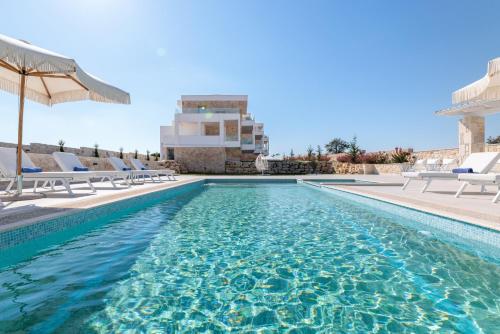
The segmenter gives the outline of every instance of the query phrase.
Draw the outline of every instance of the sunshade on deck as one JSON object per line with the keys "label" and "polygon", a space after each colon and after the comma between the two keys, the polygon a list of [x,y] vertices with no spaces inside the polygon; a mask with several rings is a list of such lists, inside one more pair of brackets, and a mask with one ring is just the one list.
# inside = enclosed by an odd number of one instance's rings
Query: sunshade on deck
{"label": "sunshade on deck", "polygon": [[20,75],[24,73],[27,79],[25,85],[25,98],[47,105],[71,101],[88,100],[111,103],[130,104],[129,94],[83,71],[73,59],[7,36],[0,35],[0,89],[19,95],[20,91]]}
{"label": "sunshade on deck", "polygon": [[449,116],[460,115],[483,116],[500,112],[500,58],[496,58],[488,62],[488,69],[486,75],[482,78],[456,91],[452,95],[452,101],[453,105],[449,108],[444,109],[436,112],[436,114]]}
{"label": "sunshade on deck", "polygon": [[18,147],[17,152],[17,176],[18,194],[22,194],[22,163],[21,159],[23,128],[24,102],[26,98],[49,106],[58,103],[83,100],[90,100],[109,103],[131,104],[129,94],[83,71],[73,59],[61,55],[30,44],[24,41],[0,35],[0,89],[19,95]]}

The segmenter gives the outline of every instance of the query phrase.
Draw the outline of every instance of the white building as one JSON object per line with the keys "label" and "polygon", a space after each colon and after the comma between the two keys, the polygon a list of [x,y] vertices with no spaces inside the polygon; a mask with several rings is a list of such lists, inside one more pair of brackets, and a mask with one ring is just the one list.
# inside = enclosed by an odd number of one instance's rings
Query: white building
{"label": "white building", "polygon": [[[178,107],[180,112],[176,113],[171,126],[160,126],[161,155],[163,159],[176,160],[181,160],[189,165],[193,165],[193,161],[185,161],[196,159],[200,162],[194,169],[202,171],[209,171],[214,168],[205,168],[214,161],[203,161],[205,155],[209,154],[210,160],[222,160],[235,159],[250,160],[260,154],[268,155],[269,139],[264,133],[264,124],[256,122],[251,114],[247,113],[248,99],[247,95],[183,95],[178,102]],[[221,172],[221,165],[219,161],[218,167],[216,172]]]}

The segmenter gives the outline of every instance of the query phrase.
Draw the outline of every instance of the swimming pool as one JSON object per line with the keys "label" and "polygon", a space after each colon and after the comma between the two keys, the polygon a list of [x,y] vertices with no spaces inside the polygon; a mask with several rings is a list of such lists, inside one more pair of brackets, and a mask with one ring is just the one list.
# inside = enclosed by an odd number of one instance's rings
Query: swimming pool
{"label": "swimming pool", "polygon": [[[498,233],[415,211],[360,197],[289,182],[249,183],[207,180],[175,190],[135,199],[74,218],[64,218],[67,228],[61,230],[58,222],[48,222],[40,226],[41,232],[29,229],[23,237],[30,236],[28,242],[13,241],[0,251],[0,332],[20,332],[101,333],[135,331],[152,333],[181,332],[265,330],[302,333],[317,332],[355,332],[382,331],[492,333],[500,327],[500,266]],[[14,236],[4,237],[0,241],[16,240]]]}

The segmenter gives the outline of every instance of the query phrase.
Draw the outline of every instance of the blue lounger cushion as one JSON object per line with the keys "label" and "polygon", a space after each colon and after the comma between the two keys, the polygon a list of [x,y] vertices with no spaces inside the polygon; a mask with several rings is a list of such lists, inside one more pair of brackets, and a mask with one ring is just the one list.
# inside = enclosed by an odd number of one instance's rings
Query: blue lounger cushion
{"label": "blue lounger cushion", "polygon": [[452,173],[462,174],[463,173],[473,173],[473,169],[471,168],[454,168],[453,170],[452,168]]}
{"label": "blue lounger cushion", "polygon": [[125,171],[129,171],[132,169],[129,167],[123,167],[122,170]]}
{"label": "blue lounger cushion", "polygon": [[42,172],[42,168],[38,167],[22,167],[22,172],[25,173],[37,173]]}
{"label": "blue lounger cushion", "polygon": [[89,171],[88,167],[74,167],[73,170],[74,171],[78,172]]}

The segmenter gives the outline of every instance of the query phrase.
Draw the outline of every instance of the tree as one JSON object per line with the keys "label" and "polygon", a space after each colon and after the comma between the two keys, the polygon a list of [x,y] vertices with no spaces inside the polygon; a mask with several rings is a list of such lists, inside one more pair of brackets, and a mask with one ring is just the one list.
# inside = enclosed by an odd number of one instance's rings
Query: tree
{"label": "tree", "polygon": [[325,146],[326,151],[331,154],[337,154],[345,152],[345,150],[349,147],[349,143],[344,140],[340,138],[334,138],[327,144]]}
{"label": "tree", "polygon": [[134,153],[134,159],[138,159],[138,150],[136,149]]}
{"label": "tree", "polygon": [[487,142],[489,144],[500,144],[500,135],[496,137],[490,136],[488,137]]}
{"label": "tree", "polygon": [[294,158],[294,152],[292,148],[290,152],[290,157],[291,159]]}
{"label": "tree", "polygon": [[348,143],[348,148],[347,146],[348,152],[349,157],[350,155],[351,160],[353,163],[357,163],[361,154],[362,153],[360,148],[357,144],[357,138],[355,135],[352,140]]}
{"label": "tree", "polygon": [[313,149],[311,145],[309,145],[306,150],[307,158],[308,161],[311,161],[313,156]]}
{"label": "tree", "polygon": [[322,157],[322,150],[320,145],[317,145],[317,150],[316,152],[318,161],[320,161]]}
{"label": "tree", "polygon": [[58,143],[59,147],[59,151],[61,152],[64,152],[64,149],[65,141],[61,139],[61,141],[60,139]]}
{"label": "tree", "polygon": [[95,145],[94,143],[94,157],[98,158],[99,156],[98,147],[100,146],[96,143]]}
{"label": "tree", "polygon": [[123,159],[123,147],[120,147],[119,150],[119,158],[122,159]]}
{"label": "tree", "polygon": [[146,156],[146,160],[149,161],[150,159],[150,151],[148,150],[145,152],[147,153]]}

